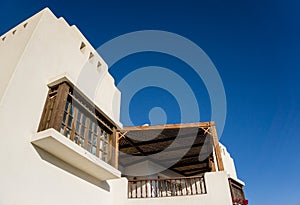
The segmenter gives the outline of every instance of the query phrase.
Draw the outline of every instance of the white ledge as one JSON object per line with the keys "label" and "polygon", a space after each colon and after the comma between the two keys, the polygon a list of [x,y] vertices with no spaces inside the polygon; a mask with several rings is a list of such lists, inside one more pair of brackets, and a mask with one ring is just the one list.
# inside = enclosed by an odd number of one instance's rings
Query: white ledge
{"label": "white ledge", "polygon": [[44,150],[55,156],[65,162],[96,178],[100,180],[106,180],[120,178],[121,176],[121,172],[102,160],[87,151],[67,138],[56,130],[51,128],[37,133],[33,135],[31,139],[31,143]]}

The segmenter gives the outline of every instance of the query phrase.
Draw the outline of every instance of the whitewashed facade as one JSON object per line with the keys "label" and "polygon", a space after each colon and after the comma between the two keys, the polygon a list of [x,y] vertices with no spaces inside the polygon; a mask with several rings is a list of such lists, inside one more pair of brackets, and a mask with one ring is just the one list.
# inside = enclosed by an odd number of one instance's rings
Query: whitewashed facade
{"label": "whitewashed facade", "polygon": [[[0,37],[0,127],[1,139],[0,148],[1,152],[0,159],[1,164],[0,175],[0,204],[6,205],[21,204],[39,205],[68,204],[76,205],[89,204],[127,205],[142,204],[180,204],[185,203],[192,204],[228,205],[233,204],[228,179],[232,178],[242,184],[237,178],[233,161],[225,147],[221,146],[225,171],[208,172],[204,174],[206,193],[199,195],[156,198],[128,199],[128,180],[121,176],[121,172],[114,167],[88,152],[65,137],[59,132],[53,129],[48,129],[38,132],[46,100],[50,87],[65,81],[70,85],[74,86],[99,108],[116,128],[123,128],[119,118],[121,94],[114,84],[114,80],[108,72],[107,65],[75,26],[71,26],[62,18],[57,18],[50,10],[46,8]],[[83,74],[99,83],[96,90],[91,89],[90,81],[80,80]]]}

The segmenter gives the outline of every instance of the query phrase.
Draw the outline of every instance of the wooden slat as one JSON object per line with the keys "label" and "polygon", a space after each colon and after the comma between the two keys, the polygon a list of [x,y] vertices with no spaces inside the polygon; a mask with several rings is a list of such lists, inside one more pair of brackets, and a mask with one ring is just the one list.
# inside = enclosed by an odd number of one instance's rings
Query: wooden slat
{"label": "wooden slat", "polygon": [[[203,146],[204,143],[194,144],[191,146],[186,146],[176,147],[165,149],[167,148],[161,149],[160,149],[149,151],[144,151],[139,147],[137,146],[133,143],[131,141],[131,145],[132,143],[134,148],[135,147],[140,153],[139,154],[135,154],[128,152],[127,152],[122,149],[119,149],[122,151],[128,154],[131,154],[135,156],[145,156],[155,154],[164,151],[165,154],[172,151],[176,151],[188,149],[190,150],[196,148],[200,146]],[[130,157],[130,155],[129,155],[127,155],[123,158]],[[125,139],[128,140],[130,139]],[[189,152],[188,150],[187,153]]]}
{"label": "wooden slat", "polygon": [[[51,99],[50,95],[52,91],[50,90],[49,89],[47,96],[44,108],[42,114],[40,122],[38,129],[38,132],[43,130],[47,129],[46,124],[47,124],[47,120],[52,116],[49,116],[51,107]],[[54,98],[53,100],[55,100]]]}
{"label": "wooden slat", "polygon": [[56,99],[54,103],[52,114],[49,125],[49,127],[53,128],[58,131],[60,131],[61,123],[62,123],[65,106],[67,100],[70,87],[69,86],[67,83],[63,83],[61,84],[60,84],[57,91],[57,95]]}

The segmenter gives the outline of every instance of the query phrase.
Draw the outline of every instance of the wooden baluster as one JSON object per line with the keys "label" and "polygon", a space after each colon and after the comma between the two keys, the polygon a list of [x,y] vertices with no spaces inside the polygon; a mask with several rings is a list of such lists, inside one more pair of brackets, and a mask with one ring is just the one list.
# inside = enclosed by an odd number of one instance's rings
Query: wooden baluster
{"label": "wooden baluster", "polygon": [[190,192],[190,194],[193,195],[193,190],[192,183],[192,179],[190,178],[188,179],[187,179],[189,183],[190,188],[189,186]]}
{"label": "wooden baluster", "polygon": [[185,187],[186,191],[186,195],[188,195],[188,192],[186,179],[184,179]]}
{"label": "wooden baluster", "polygon": [[160,178],[161,191],[161,197],[163,197],[163,182]]}
{"label": "wooden baluster", "polygon": [[148,193],[148,180],[145,181],[145,187],[144,185],[145,189],[145,192],[142,192],[146,194],[144,195],[147,199]]}
{"label": "wooden baluster", "polygon": [[172,183],[172,179],[170,179],[171,192],[171,196],[174,196],[175,194],[175,190],[174,192],[175,189],[173,185],[175,184]]}
{"label": "wooden baluster", "polygon": [[136,188],[136,193],[135,191],[136,198],[138,198],[137,194],[138,196],[137,184],[138,186],[138,182],[137,180],[135,184]]}
{"label": "wooden baluster", "polygon": [[178,196],[178,186],[176,182],[176,178],[175,181],[175,186],[176,196]]}
{"label": "wooden baluster", "polygon": [[140,193],[141,198],[143,198],[142,194],[143,184],[143,180],[141,180]]}
{"label": "wooden baluster", "polygon": [[195,189],[197,195],[198,193],[197,183],[199,180],[199,178],[195,178],[194,182],[195,184]]}

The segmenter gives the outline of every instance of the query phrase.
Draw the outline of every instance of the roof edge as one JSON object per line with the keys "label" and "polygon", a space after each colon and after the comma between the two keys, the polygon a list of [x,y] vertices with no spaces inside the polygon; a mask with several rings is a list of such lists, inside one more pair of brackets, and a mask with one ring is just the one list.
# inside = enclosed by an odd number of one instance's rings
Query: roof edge
{"label": "roof edge", "polygon": [[196,122],[190,123],[176,124],[172,124],[154,125],[150,126],[146,125],[142,126],[129,126],[125,127],[121,130],[119,131],[125,131],[123,132],[130,131],[147,130],[164,129],[171,129],[188,128],[204,127],[208,127],[215,126],[215,122],[214,121],[210,121],[208,122]]}

